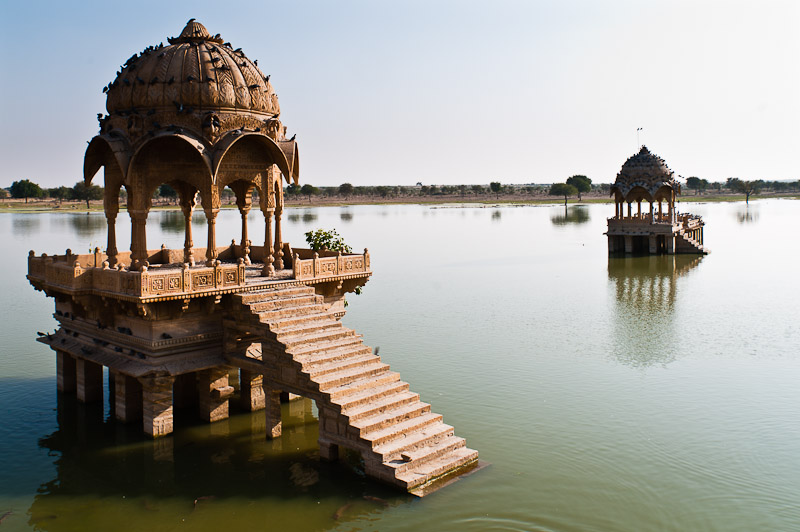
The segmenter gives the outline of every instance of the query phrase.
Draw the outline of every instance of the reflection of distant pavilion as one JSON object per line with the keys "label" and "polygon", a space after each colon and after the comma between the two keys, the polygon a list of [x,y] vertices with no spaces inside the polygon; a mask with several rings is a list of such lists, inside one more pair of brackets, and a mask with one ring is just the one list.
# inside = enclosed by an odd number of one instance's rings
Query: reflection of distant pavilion
{"label": "reflection of distant pavilion", "polygon": [[624,364],[636,367],[645,367],[669,363],[675,359],[676,353],[671,347],[676,333],[673,322],[673,316],[678,286],[678,279],[697,266],[703,259],[699,255],[661,255],[617,258],[610,258],[608,262],[608,274],[610,286],[614,293],[614,331],[613,336],[615,340],[614,357]]}
{"label": "reflection of distant pavilion", "polygon": [[[608,219],[608,253],[673,254],[677,253],[706,254],[707,250],[703,246],[703,221],[699,216],[675,213],[675,198],[680,192],[680,185],[675,178],[673,171],[668,168],[663,159],[649,152],[643,145],[641,150],[624,163],[611,189],[615,199],[615,216]],[[649,202],[649,212],[642,213],[642,200]],[[632,205],[635,201],[638,206],[634,214]],[[666,214],[663,210],[666,202]]]}

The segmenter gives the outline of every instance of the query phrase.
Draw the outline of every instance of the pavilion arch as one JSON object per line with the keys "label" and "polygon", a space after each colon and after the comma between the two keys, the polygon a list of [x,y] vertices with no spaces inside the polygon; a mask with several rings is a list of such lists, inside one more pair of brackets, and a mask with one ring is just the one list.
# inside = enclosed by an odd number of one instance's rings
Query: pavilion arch
{"label": "pavilion arch", "polygon": [[628,192],[625,196],[625,201],[629,203],[646,201],[649,203],[653,203],[653,198],[649,191],[645,187],[641,185],[634,185]]}
{"label": "pavilion arch", "polygon": [[[249,165],[251,157],[253,163],[264,157],[279,168],[288,181],[292,173],[289,163],[284,152],[278,144],[269,137],[255,132],[232,132],[219,141],[214,151],[212,167],[215,185],[220,178],[220,171],[225,171],[225,160],[228,155],[232,158],[244,155],[246,161]],[[234,166],[241,166],[240,162],[236,161]],[[238,144],[237,149],[232,149]]]}
{"label": "pavilion arch", "polygon": [[[132,157],[127,171],[128,209],[132,221],[131,240],[131,254],[132,266],[137,269],[146,264],[148,256],[146,242],[146,220],[151,204],[151,196],[158,186],[167,182],[184,183],[176,189],[181,196],[181,203],[189,223],[192,210],[194,206],[194,191],[199,190],[213,197],[210,161],[205,155],[206,147],[202,141],[184,134],[165,133],[151,138],[140,145]],[[187,243],[191,242],[191,227],[187,227]],[[209,234],[213,229],[213,222],[209,221]]]}
{"label": "pavilion arch", "polygon": [[117,254],[115,228],[116,218],[119,211],[119,194],[121,187],[125,185],[127,167],[130,159],[130,148],[127,142],[122,138],[116,138],[105,134],[96,136],[91,140],[87,148],[84,161],[84,183],[88,186],[101,167],[104,169],[104,212],[107,219],[107,253],[110,265],[115,266],[117,262]]}

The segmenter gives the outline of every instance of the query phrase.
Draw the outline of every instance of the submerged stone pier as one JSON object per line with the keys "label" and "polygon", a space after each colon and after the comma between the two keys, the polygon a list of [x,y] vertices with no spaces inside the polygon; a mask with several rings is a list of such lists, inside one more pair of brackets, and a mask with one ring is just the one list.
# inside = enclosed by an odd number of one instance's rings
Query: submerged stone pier
{"label": "submerged stone pier", "polygon": [[[141,423],[143,432],[152,438],[168,437],[173,431],[173,409],[194,404],[202,420],[212,424],[228,418],[236,391],[229,381],[231,372],[239,372],[238,402],[245,411],[264,410],[267,438],[281,437],[281,395],[293,394],[314,399],[319,411],[320,457],[335,460],[340,446],[361,454],[367,475],[420,495],[477,466],[478,455],[425,403],[355,333],[341,324],[345,295],[364,285],[371,275],[369,252],[347,253],[294,248],[282,240],[283,182],[299,181],[299,155],[294,137],[287,139],[273,87],[254,62],[192,19],[169,46],[151,46],[130,58],[106,89],[108,115],[99,117],[100,131],[87,148],[84,166],[86,183],[103,167],[105,183],[104,211],[108,222],[107,250],[84,254],[28,254],[28,280],[55,300],[56,332],[39,338],[56,352],[58,391],[75,394],[84,404],[102,400],[104,367],[113,383],[115,418],[123,423]],[[177,192],[186,227],[183,249],[147,249],[146,223],[154,190],[167,183]],[[240,241],[217,246],[216,223],[223,188],[232,189],[242,220]],[[131,220],[130,252],[118,251],[115,228],[121,187],[127,190],[127,210]],[[256,196],[264,218],[266,238],[262,246],[248,240],[247,215]],[[207,246],[195,247],[191,215],[198,201],[207,218]]]}

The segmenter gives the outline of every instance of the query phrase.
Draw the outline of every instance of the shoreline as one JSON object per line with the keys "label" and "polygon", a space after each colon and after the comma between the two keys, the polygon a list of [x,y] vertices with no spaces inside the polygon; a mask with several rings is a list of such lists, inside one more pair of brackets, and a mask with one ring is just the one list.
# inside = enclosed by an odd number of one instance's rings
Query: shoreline
{"label": "shoreline", "polygon": [[[365,205],[452,205],[451,208],[466,207],[487,208],[500,206],[563,205],[563,199],[554,196],[522,198],[517,195],[501,195],[495,198],[487,197],[473,198],[457,196],[404,197],[388,198],[352,198],[345,200],[338,198],[315,198],[311,201],[304,199],[287,198],[284,205],[288,208],[331,207],[343,207]],[[0,202],[0,213],[49,213],[53,212],[76,213],[103,212],[103,200],[91,201],[91,209],[86,209],[84,201],[65,202],[55,206],[53,200],[25,202],[21,200],[5,199]],[[744,194],[715,194],[693,195],[680,197],[679,203],[712,203],[745,201]],[[591,194],[579,201],[575,198],[568,201],[566,205],[612,204],[612,199],[601,195]],[[756,203],[760,200],[779,198],[800,200],[800,193],[785,193],[783,194],[762,194],[749,198]],[[153,205],[152,210],[164,210],[171,211],[180,210],[180,206],[173,204]],[[236,209],[236,203],[222,205],[220,209]],[[120,204],[120,211],[127,211],[126,204]]]}

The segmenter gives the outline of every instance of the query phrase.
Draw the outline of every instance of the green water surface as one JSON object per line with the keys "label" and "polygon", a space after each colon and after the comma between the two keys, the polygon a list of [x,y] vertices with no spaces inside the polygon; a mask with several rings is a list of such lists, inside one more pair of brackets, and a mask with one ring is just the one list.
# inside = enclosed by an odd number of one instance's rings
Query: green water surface
{"label": "green water surface", "polygon": [[[116,423],[107,404],[86,406],[56,392],[54,352],[35,341],[37,332],[54,330],[53,302],[25,281],[27,252],[84,252],[106,241],[103,214],[0,214],[3,256],[0,366],[0,530],[81,531],[85,530],[502,531],[800,531],[800,238],[800,203],[786,199],[756,202],[684,205],[705,218],[708,256],[608,258],[604,231],[610,205],[502,207],[371,206],[291,209],[284,218],[285,240],[301,246],[305,230],[335,227],[355,249],[369,247],[374,274],[361,296],[351,296],[344,324],[357,330],[380,354],[490,466],[421,500],[366,479],[353,455],[333,465],[319,462],[314,404],[307,400],[284,405],[282,438],[267,442],[262,414],[234,412],[230,419],[210,425],[196,422],[190,412],[177,412],[174,436],[152,442],[136,427]],[[152,212],[147,227],[149,248],[183,246],[183,221],[179,212]],[[239,235],[239,213],[228,209],[217,217],[217,238],[220,243]],[[116,227],[121,249],[129,242],[130,223],[122,214]],[[254,210],[249,228],[253,242],[263,239],[263,226]]]}

